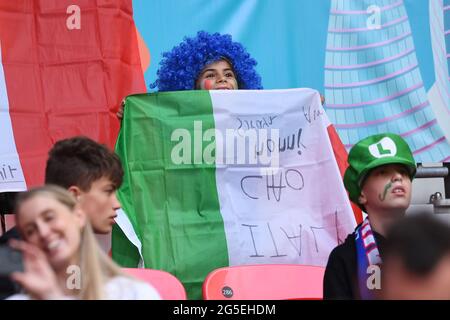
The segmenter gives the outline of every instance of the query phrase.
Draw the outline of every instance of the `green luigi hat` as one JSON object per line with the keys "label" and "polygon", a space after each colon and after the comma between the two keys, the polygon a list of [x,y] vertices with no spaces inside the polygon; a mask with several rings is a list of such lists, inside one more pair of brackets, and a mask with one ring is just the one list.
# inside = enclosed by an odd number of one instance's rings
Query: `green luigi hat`
{"label": "green luigi hat", "polygon": [[409,169],[411,180],[416,172],[416,164],[412,153],[406,141],[398,135],[390,133],[383,133],[370,136],[356,143],[349,152],[348,159],[349,166],[346,171],[344,177],[344,184],[349,194],[350,199],[361,207],[358,202],[361,191],[362,183],[369,172],[373,169],[380,166],[388,164],[403,164]]}

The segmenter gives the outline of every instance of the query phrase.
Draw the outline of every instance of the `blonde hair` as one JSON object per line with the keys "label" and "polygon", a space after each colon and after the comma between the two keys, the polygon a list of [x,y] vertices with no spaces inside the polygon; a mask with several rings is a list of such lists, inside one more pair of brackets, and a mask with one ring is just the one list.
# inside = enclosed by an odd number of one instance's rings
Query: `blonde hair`
{"label": "blonde hair", "polygon": [[[104,288],[107,281],[116,276],[120,276],[129,277],[121,271],[120,267],[113,262],[103,251],[100,247],[95,237],[90,223],[87,221],[81,232],[81,238],[79,248],[79,266],[81,270],[81,288],[76,297],[85,300],[97,300],[105,298]],[[77,205],[76,199],[66,190],[60,187],[52,185],[47,185],[32,189],[19,195],[16,202],[16,222],[19,218],[20,207],[23,203],[37,196],[43,196],[52,198],[65,206],[73,213]]]}

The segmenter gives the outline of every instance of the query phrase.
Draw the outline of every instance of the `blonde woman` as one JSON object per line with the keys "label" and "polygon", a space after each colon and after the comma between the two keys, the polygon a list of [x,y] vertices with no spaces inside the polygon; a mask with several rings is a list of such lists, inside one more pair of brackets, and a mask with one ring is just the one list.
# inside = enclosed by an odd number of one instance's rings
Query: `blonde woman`
{"label": "blonde woman", "polygon": [[24,272],[16,272],[11,275],[12,279],[21,285],[26,294],[11,295],[10,299],[86,299],[90,300],[105,299],[160,299],[159,295],[155,289],[146,283],[131,278],[123,273],[119,267],[101,250],[94,236],[92,229],[84,212],[80,209],[72,195],[67,191],[59,187],[48,185],[33,189],[20,195],[17,200],[16,211],[16,223],[24,241],[12,240],[10,246],[23,252]]}

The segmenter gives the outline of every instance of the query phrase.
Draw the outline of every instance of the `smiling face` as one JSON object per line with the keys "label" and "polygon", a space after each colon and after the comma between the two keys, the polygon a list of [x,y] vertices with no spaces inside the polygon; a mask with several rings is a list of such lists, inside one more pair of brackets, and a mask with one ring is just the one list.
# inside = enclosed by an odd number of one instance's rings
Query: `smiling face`
{"label": "smiling face", "polygon": [[87,192],[75,187],[70,187],[69,190],[76,196],[81,208],[87,215],[95,233],[102,234],[110,233],[115,222],[116,213],[115,210],[121,207],[116,195],[116,187],[110,179],[106,177],[102,177],[92,183],[90,188]]}
{"label": "smiling face", "polygon": [[82,210],[76,207],[72,210],[51,196],[46,194],[38,194],[24,201],[18,209],[17,216],[17,224],[24,240],[40,248],[46,255],[49,262],[55,270],[61,270],[72,264],[76,264],[78,257],[78,252],[81,240],[81,230],[85,224],[85,216]]}
{"label": "smiling face", "polygon": [[364,181],[359,201],[366,208],[367,212],[394,212],[403,213],[409,206],[411,198],[411,181],[408,170],[405,166],[397,164],[388,164],[376,168],[372,170]]}
{"label": "smiling face", "polygon": [[209,90],[238,90],[238,85],[236,76],[229,62],[224,60],[220,60],[204,67],[199,76],[196,82],[196,89]]}

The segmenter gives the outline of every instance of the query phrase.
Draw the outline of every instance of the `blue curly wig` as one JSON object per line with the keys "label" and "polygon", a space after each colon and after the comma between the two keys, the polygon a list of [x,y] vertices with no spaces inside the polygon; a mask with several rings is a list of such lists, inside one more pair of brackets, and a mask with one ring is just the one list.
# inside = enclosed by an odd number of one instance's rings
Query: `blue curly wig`
{"label": "blue curly wig", "polygon": [[185,37],[183,41],[168,52],[163,53],[163,57],[160,63],[160,67],[157,73],[157,81],[151,85],[151,88],[158,87],[158,91],[194,90],[196,81],[202,69],[207,65],[215,62],[224,58],[230,62],[236,75],[239,89],[262,89],[261,78],[255,69],[257,63],[240,43],[232,41],[232,37],[228,34],[222,35],[218,33],[210,34],[204,31],[199,31],[195,37],[189,38]]}

